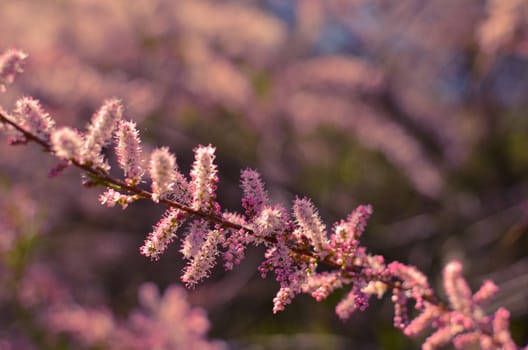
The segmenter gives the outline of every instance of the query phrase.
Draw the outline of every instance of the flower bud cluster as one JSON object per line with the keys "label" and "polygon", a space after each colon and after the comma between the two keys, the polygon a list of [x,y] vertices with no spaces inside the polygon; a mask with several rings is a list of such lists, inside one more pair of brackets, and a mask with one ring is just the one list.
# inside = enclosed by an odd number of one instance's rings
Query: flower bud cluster
{"label": "flower bud cluster", "polygon": [[110,170],[110,166],[105,159],[102,150],[110,141],[118,125],[122,118],[122,112],[123,108],[119,99],[111,99],[104,102],[100,109],[93,116],[87,128],[86,132],[82,133],[67,127],[60,128],[51,135],[51,146],[56,155],[62,159],[74,161],[81,164],[85,164],[92,166],[100,171],[107,172]]}
{"label": "flower bud cluster", "polygon": [[[421,313],[403,328],[404,332],[407,336],[413,337],[423,332],[428,326],[435,329],[431,335],[425,339],[422,349],[430,350],[440,348],[451,343],[458,349],[463,349],[469,346],[478,346],[482,349],[518,349],[511,337],[509,331],[509,312],[503,308],[499,308],[493,316],[486,316],[480,306],[491,298],[498,290],[494,283],[486,280],[478,291],[473,296],[468,284],[462,275],[462,264],[458,261],[452,261],[446,265],[443,271],[443,277],[444,291],[448,298],[450,306],[449,311],[442,307],[430,301],[426,301],[416,306]],[[409,272],[406,277],[409,282],[416,278],[415,272]],[[393,268],[398,268],[393,264]]]}
{"label": "flower bud cluster", "polygon": [[52,148],[55,153],[58,157],[66,160],[75,159],[81,159],[82,153],[83,140],[76,130],[68,127],[61,127],[54,132],[51,137],[51,142]]}
{"label": "flower bud cluster", "polygon": [[356,252],[359,246],[359,238],[362,234],[366,226],[366,222],[372,213],[373,211],[371,205],[362,205],[357,208],[348,216],[346,221],[341,221],[335,224],[331,238],[331,245],[336,258],[336,262],[343,267],[351,266],[356,256]]}
{"label": "flower bud cluster", "polygon": [[166,146],[153,151],[150,158],[150,166],[149,170],[152,181],[152,191],[153,195],[152,198],[154,202],[157,202],[172,190],[175,177],[176,168],[176,159],[174,155],[170,153],[169,149]]}
{"label": "flower bud cluster", "polygon": [[299,237],[303,235],[307,237],[314,248],[319,257],[323,258],[328,254],[329,248],[329,243],[324,225],[323,225],[320,217],[312,203],[306,198],[301,199],[297,198],[294,203],[293,208],[294,215],[298,226],[296,233]]}
{"label": "flower bud cluster", "polygon": [[250,168],[241,171],[241,186],[243,193],[242,206],[245,210],[246,217],[252,218],[258,215],[268,201],[268,196],[261,179],[260,174],[256,171]]}
{"label": "flower bud cluster", "polygon": [[218,249],[224,238],[222,230],[212,230],[207,233],[205,242],[201,246],[197,253],[194,256],[190,263],[185,269],[181,279],[188,287],[194,287],[199,282],[210,275],[210,270],[216,265],[216,257],[219,253]]}
{"label": "flower bud cluster", "polygon": [[355,310],[359,309],[360,311],[364,311],[368,306],[368,296],[361,292],[355,284],[354,287],[347,294],[338,304],[336,307],[336,313],[340,318],[344,320],[348,319]]}
{"label": "flower bud cluster", "polygon": [[144,244],[140,249],[141,254],[151,258],[153,260],[158,260],[160,255],[165,251],[170,243],[175,239],[177,230],[185,220],[187,216],[185,212],[175,208],[169,208],[164,214],[163,216],[155,226],[152,232],[148,236]]}
{"label": "flower bud cluster", "polygon": [[[248,235],[244,229],[240,228],[241,229],[231,229],[227,231],[231,234],[224,240],[222,247],[226,249],[222,256],[224,261],[224,266],[226,271],[231,270],[242,261],[245,256],[246,247],[251,244],[257,245],[257,237],[254,235]],[[222,216],[225,220],[236,224],[242,227],[246,227],[247,223],[244,217],[236,213],[224,212]]]}
{"label": "flower bud cluster", "polygon": [[180,251],[186,259],[190,259],[197,254],[204,242],[206,238],[209,223],[205,220],[199,220],[197,219],[190,223],[188,227],[188,231],[185,238],[182,242],[182,247]]}
{"label": "flower bud cluster", "polygon": [[137,197],[133,195],[128,195],[121,193],[117,191],[112,188],[108,188],[105,192],[99,196],[99,201],[102,205],[106,205],[108,207],[113,207],[117,204],[121,205],[122,209],[127,209],[128,205],[137,200]]}
{"label": "flower bud cluster", "polygon": [[16,102],[16,107],[13,114],[14,118],[23,129],[45,140],[49,140],[51,134],[54,130],[55,124],[54,120],[50,118],[49,114],[45,112],[38,101],[30,97],[23,97]]}
{"label": "flower bud cluster", "polygon": [[192,204],[191,207],[196,210],[212,211],[218,214],[220,209],[215,199],[216,197],[216,190],[218,181],[217,168],[216,164],[214,164],[215,154],[215,148],[210,145],[206,146],[200,145],[194,149],[195,156],[195,160],[192,166],[191,175]]}
{"label": "flower bud cluster", "polygon": [[123,171],[126,178],[126,182],[132,185],[139,184],[141,181],[143,174],[143,161],[141,157],[142,150],[140,143],[139,133],[134,122],[121,120],[118,128],[115,134],[116,142],[115,150],[117,157],[117,162]]}
{"label": "flower bud cluster", "polygon": [[114,98],[105,101],[101,107],[92,117],[91,122],[87,125],[87,130],[84,136],[83,155],[83,162],[88,162],[101,169],[108,171],[109,167],[101,153],[103,147],[107,145],[111,141],[114,131],[117,127],[119,122],[122,118],[123,108],[121,101]]}

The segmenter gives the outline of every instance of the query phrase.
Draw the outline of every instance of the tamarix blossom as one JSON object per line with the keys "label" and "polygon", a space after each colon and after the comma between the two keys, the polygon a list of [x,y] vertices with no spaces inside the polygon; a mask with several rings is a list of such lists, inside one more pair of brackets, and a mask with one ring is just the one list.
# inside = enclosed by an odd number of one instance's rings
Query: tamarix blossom
{"label": "tamarix blossom", "polygon": [[261,210],[268,200],[267,198],[267,194],[262,181],[258,172],[254,170],[250,169],[246,169],[241,172],[241,187],[243,191],[242,205],[246,210],[246,216],[252,218],[262,211]]}
{"label": "tamarix blossom", "polygon": [[144,255],[156,261],[162,253],[166,250],[168,246],[176,237],[176,231],[185,219],[187,215],[182,210],[175,208],[169,208],[163,216],[145,241],[145,244],[140,248],[140,252]]}
{"label": "tamarix blossom", "polygon": [[108,167],[101,152],[103,146],[106,146],[110,141],[118,124],[122,117],[123,109],[120,101],[116,99],[111,99],[106,101],[105,101],[98,111],[94,114],[84,136],[83,157],[83,161],[87,162],[91,162],[98,167],[106,170]]}
{"label": "tamarix blossom", "polygon": [[13,117],[23,129],[32,133],[44,139],[49,140],[50,135],[54,129],[55,123],[43,109],[38,101],[30,97],[25,97],[20,99],[16,103],[16,107],[13,113]]}
{"label": "tamarix blossom", "polygon": [[216,196],[216,185],[218,181],[217,171],[217,167],[214,163],[215,155],[215,148],[210,145],[205,147],[201,145],[194,149],[195,154],[195,158],[190,175],[191,175],[191,187],[193,199],[192,206],[194,210],[218,211],[219,207],[215,200]]}
{"label": "tamarix blossom", "polygon": [[296,221],[298,225],[298,229],[297,234],[302,237],[304,234],[310,241],[318,255],[323,258],[328,254],[329,244],[326,232],[317,211],[309,200],[305,198],[301,199],[297,198],[293,206],[293,210]]}
{"label": "tamarix blossom", "polygon": [[[5,125],[9,134],[25,141],[38,143],[43,149],[83,171],[88,184],[107,187],[99,202],[109,206],[119,204],[124,208],[138,200],[145,199],[169,207],[148,235],[139,252],[153,260],[158,260],[178,237],[178,230],[184,227],[180,251],[188,262],[180,279],[190,288],[210,275],[218,256],[222,256],[226,270],[241,262],[248,245],[265,246],[264,258],[258,269],[262,276],[273,274],[280,287],[273,301],[273,312],[282,311],[299,293],[308,293],[318,301],[326,299],[334,290],[346,288],[344,298],[336,305],[336,312],[341,319],[347,319],[357,310],[366,310],[373,295],[379,298],[391,291],[394,308],[394,325],[412,338],[431,326],[433,333],[424,340],[422,350],[436,349],[452,342],[458,349],[473,342],[484,349],[516,349],[508,329],[509,312],[501,307],[493,315],[486,315],[482,305],[493,297],[498,288],[490,281],[485,281],[481,289],[473,295],[462,274],[462,264],[454,260],[445,267],[443,275],[444,287],[448,302],[441,301],[429,283],[427,277],[415,267],[398,262],[386,263],[383,256],[371,254],[359,241],[373,212],[370,205],[359,206],[344,220],[336,222],[329,230],[312,201],[306,198],[295,198],[292,210],[270,202],[260,175],[254,170],[242,170],[241,177],[243,214],[222,212],[216,193],[219,180],[214,146],[199,146],[194,149],[194,162],[188,177],[180,172],[175,157],[167,147],[156,148],[148,157],[149,163],[143,163],[140,133],[133,122],[123,120],[123,107],[118,99],[107,100],[95,114],[85,132],[63,127],[55,129],[55,123],[33,98],[23,98],[11,114],[0,109],[0,122]],[[124,171],[124,180],[110,175],[110,166],[101,151],[114,140],[118,166]],[[0,85],[11,80],[13,71],[19,71],[20,67],[7,68],[11,51],[0,58]],[[164,312],[154,305],[156,312]]]}
{"label": "tamarix blossom", "polygon": [[141,149],[139,135],[138,131],[134,122],[121,120],[117,132],[115,133],[116,141],[116,149],[115,149],[119,165],[123,170],[126,177],[126,181],[131,184],[137,184],[141,181],[143,174],[143,168],[141,154]]}
{"label": "tamarix blossom", "polygon": [[26,59],[28,55],[21,51],[12,49],[3,53],[0,57],[0,92],[4,92],[7,85],[13,82],[17,73],[22,73],[22,64]]}
{"label": "tamarix blossom", "polygon": [[169,152],[168,148],[164,147],[153,151],[150,158],[150,166],[149,170],[152,181],[152,191],[153,195],[152,198],[156,203],[162,197],[168,193],[172,188],[175,176],[175,172],[176,160],[174,155]]}

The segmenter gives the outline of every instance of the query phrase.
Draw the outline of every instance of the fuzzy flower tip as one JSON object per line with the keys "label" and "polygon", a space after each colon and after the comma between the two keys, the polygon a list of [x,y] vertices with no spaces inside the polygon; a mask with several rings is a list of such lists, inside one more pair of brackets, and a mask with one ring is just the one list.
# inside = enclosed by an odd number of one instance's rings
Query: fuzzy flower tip
{"label": "fuzzy flower tip", "polygon": [[121,205],[122,209],[127,209],[128,205],[138,198],[132,195],[123,194],[109,187],[104,193],[99,196],[99,201],[102,205],[106,205],[108,207],[113,207],[117,204]]}
{"label": "fuzzy flower tip", "polygon": [[206,238],[208,231],[208,222],[204,220],[195,220],[188,225],[188,231],[183,241],[181,250],[180,251],[186,259],[190,259],[198,253]]}
{"label": "fuzzy flower tip", "polygon": [[[348,216],[347,221],[350,225],[352,229],[352,236],[355,238],[359,238],[365,230],[368,220],[373,213],[373,209],[371,205],[360,205]],[[350,239],[353,237],[349,237]]]}
{"label": "fuzzy flower tip", "polygon": [[85,146],[84,144],[85,159],[93,162],[97,160],[100,154],[102,147],[108,144],[112,137],[112,135],[122,117],[123,111],[123,107],[121,101],[115,98],[105,101],[98,111],[93,115],[85,136]]}
{"label": "fuzzy flower tip", "polygon": [[265,189],[259,173],[257,171],[250,169],[246,169],[241,172],[241,187],[243,191],[242,205],[246,211],[247,217],[252,218],[256,216],[262,210],[263,206],[267,203],[268,199],[267,193]]}
{"label": "fuzzy flower tip", "polygon": [[185,269],[184,273],[181,279],[187,286],[192,288],[200,281],[209,276],[211,269],[216,265],[216,257],[218,254],[218,246],[222,241],[223,236],[219,230],[212,230],[207,234],[207,238],[194,258],[191,262]]}
{"label": "fuzzy flower tip", "polygon": [[469,314],[472,304],[472,294],[470,289],[462,274],[462,264],[458,261],[453,261],[446,265],[443,271],[443,278],[444,288],[447,296],[453,309],[464,314]]}
{"label": "fuzzy flower tip", "polygon": [[344,320],[348,319],[355,310],[356,309],[356,305],[355,301],[356,297],[355,293],[351,291],[347,294],[345,298],[342,299],[336,307],[336,313],[339,317],[340,319]]}
{"label": "fuzzy flower tip", "polygon": [[22,66],[28,55],[21,51],[15,49],[11,49],[4,52],[0,57],[0,92],[4,92],[6,85],[10,84],[14,81],[16,74],[23,72]]}
{"label": "fuzzy flower tip", "polygon": [[416,308],[421,309],[424,304],[424,297],[433,295],[433,292],[428,283],[427,277],[414,266],[410,266],[397,262],[393,262],[388,265],[387,270],[389,274],[401,280],[402,282],[402,286],[406,289],[410,289],[412,296],[416,301]]}
{"label": "fuzzy flower tip", "polygon": [[492,324],[494,334],[494,338],[497,343],[501,344],[501,349],[515,349],[517,348],[511,337],[509,330],[509,324],[510,312],[507,310],[501,307],[495,313]]}
{"label": "fuzzy flower tip", "polygon": [[326,256],[329,246],[328,238],[326,236],[326,230],[314,206],[308,199],[304,198],[302,199],[296,198],[293,207],[294,215],[299,227],[299,234],[304,235],[308,238],[314,247],[315,251],[323,258]]}
{"label": "fuzzy flower tip", "polygon": [[119,126],[115,134],[116,144],[116,152],[118,163],[125,173],[127,183],[138,184],[141,180],[143,173],[140,142],[139,133],[134,122],[130,121],[120,121]]}
{"label": "fuzzy flower tip", "polygon": [[16,107],[14,112],[14,116],[16,120],[23,129],[43,139],[48,140],[55,126],[54,120],[50,117],[48,113],[44,111],[39,102],[39,101],[30,97],[23,97],[16,102]]}
{"label": "fuzzy flower tip", "polygon": [[423,350],[431,350],[438,349],[443,346],[448,344],[452,339],[454,335],[451,327],[448,326],[440,328],[427,338],[423,344],[422,347]]}
{"label": "fuzzy flower tip", "polygon": [[284,228],[288,219],[284,209],[280,207],[266,207],[261,210],[259,214],[254,220],[252,226],[254,230],[256,235],[260,238],[265,238],[282,231]]}
{"label": "fuzzy flower tip", "polygon": [[174,155],[170,153],[167,147],[162,147],[153,151],[150,158],[150,165],[149,169],[152,182],[153,201],[156,202],[172,189],[175,176],[176,159]]}
{"label": "fuzzy flower tip", "polygon": [[191,184],[192,195],[193,199],[192,204],[193,209],[200,210],[218,212],[219,208],[215,200],[216,195],[215,193],[218,181],[217,171],[217,167],[214,163],[215,155],[215,148],[210,145],[206,146],[200,145],[194,150],[195,154],[195,160],[192,167],[191,174],[192,179]]}
{"label": "fuzzy flower tip", "polygon": [[168,246],[176,237],[176,231],[186,218],[186,213],[176,208],[169,208],[164,214],[163,216],[156,225],[153,230],[148,236],[143,245],[140,249],[140,253],[154,260],[158,260],[160,255],[166,250]]}
{"label": "fuzzy flower tip", "polygon": [[492,299],[496,294],[499,290],[498,286],[492,281],[490,280],[485,280],[482,285],[480,289],[473,295],[473,303],[477,305],[481,305]]}
{"label": "fuzzy flower tip", "polygon": [[79,160],[81,156],[82,152],[83,141],[82,138],[75,130],[68,127],[62,127],[54,132],[51,136],[51,140],[52,148],[56,155],[61,158],[68,160],[72,159]]}
{"label": "fuzzy flower tip", "polygon": [[319,302],[325,299],[335,290],[343,286],[343,282],[340,278],[340,271],[329,272],[323,271],[325,272],[314,274],[308,277],[304,282],[302,286],[303,293],[309,293]]}
{"label": "fuzzy flower tip", "polygon": [[359,309],[360,311],[364,311],[368,305],[368,296],[362,293],[355,285],[350,292],[340,301],[336,307],[336,313],[340,319],[344,320],[348,319],[355,310]]}
{"label": "fuzzy flower tip", "polygon": [[171,192],[167,194],[167,198],[178,202],[186,205],[190,204],[192,200],[189,188],[189,182],[182,173],[178,170],[176,164],[176,168],[174,174],[174,181]]}
{"label": "fuzzy flower tip", "polygon": [[274,305],[273,309],[273,313],[275,314],[280,311],[284,310],[286,305],[290,304],[294,295],[293,291],[288,287],[282,287],[279,291],[276,296],[273,300]]}
{"label": "fuzzy flower tip", "polygon": [[427,304],[422,313],[411,321],[404,329],[404,334],[410,337],[414,337],[423,332],[426,328],[430,326],[433,321],[441,315],[440,310],[435,306]]}

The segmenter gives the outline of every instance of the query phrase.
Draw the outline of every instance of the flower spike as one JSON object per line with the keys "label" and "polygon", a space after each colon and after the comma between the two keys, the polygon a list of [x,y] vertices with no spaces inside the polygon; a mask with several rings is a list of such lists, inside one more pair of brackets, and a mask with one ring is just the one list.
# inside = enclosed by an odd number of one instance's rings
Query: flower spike
{"label": "flower spike", "polygon": [[150,158],[150,166],[149,170],[152,181],[152,201],[157,202],[172,189],[175,176],[176,157],[170,153],[167,147],[162,147],[153,151]]}
{"label": "flower spike", "polygon": [[110,142],[114,131],[122,118],[123,110],[121,100],[113,98],[105,101],[99,110],[93,115],[84,138],[85,139],[83,156],[85,162],[90,162],[103,169],[108,170],[108,166],[104,161],[101,152],[102,148]]}
{"label": "flower spike", "polygon": [[14,113],[15,119],[24,130],[36,135],[40,138],[47,140],[49,140],[51,134],[54,130],[55,126],[55,121],[51,118],[47,112],[45,112],[38,101],[30,97],[23,97],[16,102],[16,107]]}
{"label": "flower spike", "polygon": [[298,231],[299,235],[305,235],[313,245],[315,250],[320,257],[323,258],[328,254],[329,244],[328,238],[326,236],[326,230],[313,204],[306,198],[301,199],[297,198],[294,203],[293,209],[296,220],[299,226]]}
{"label": "flower spike", "polygon": [[142,151],[140,143],[139,133],[134,122],[121,120],[115,134],[116,142],[116,150],[117,160],[126,177],[127,183],[134,184],[140,184],[143,174],[143,168],[141,154]]}
{"label": "flower spike", "polygon": [[140,249],[141,254],[151,258],[153,260],[158,260],[160,256],[167,248],[170,243],[175,239],[177,230],[182,224],[187,217],[186,213],[178,209],[173,208],[169,208],[157,224],[149,235],[144,244]]}
{"label": "flower spike", "polygon": [[0,57],[0,92],[4,92],[6,85],[10,84],[14,81],[16,74],[23,72],[22,65],[27,58],[27,54],[19,50],[11,49],[3,53]]}
{"label": "flower spike", "polygon": [[[501,307],[493,314],[486,315],[483,305],[497,293],[498,288],[492,281],[485,281],[474,295],[462,274],[462,264],[457,261],[449,262],[443,272],[443,285],[449,302],[442,302],[435,294],[426,277],[418,268],[395,261],[387,265],[383,256],[370,254],[360,241],[372,211],[372,206],[360,206],[345,219],[334,224],[331,236],[312,202],[306,198],[295,198],[293,205],[293,217],[282,205],[270,203],[260,176],[255,170],[248,169],[241,171],[242,204],[246,215],[228,212],[221,213],[215,194],[219,180],[214,146],[199,146],[194,149],[195,157],[190,174],[190,182],[178,169],[175,156],[165,146],[151,152],[148,170],[152,183],[150,188],[141,181],[144,174],[139,134],[134,122],[122,120],[123,108],[118,99],[107,100],[93,116],[84,134],[66,126],[55,129],[55,123],[34,98],[26,97],[18,100],[13,116],[0,107],[0,127],[20,143],[34,142],[62,160],[51,172],[56,175],[67,166],[82,168],[85,186],[103,186],[107,189],[99,198],[100,203],[112,208],[118,203],[123,209],[136,200],[147,199],[168,207],[141,247],[140,253],[156,261],[177,237],[177,230],[189,220],[180,251],[188,262],[180,279],[190,288],[211,274],[218,255],[223,255],[225,269],[231,269],[242,260],[249,245],[265,246],[264,259],[258,268],[262,276],[273,274],[280,287],[273,301],[273,313],[281,311],[300,293],[307,293],[320,302],[339,288],[350,288],[335,309],[341,319],[348,319],[353,312],[367,308],[371,296],[381,297],[391,290],[394,307],[394,326],[410,337],[415,337],[429,327],[433,330],[421,345],[424,350],[438,349],[451,343],[457,348],[477,346],[483,349],[517,349],[509,331],[510,312]],[[17,51],[9,51],[0,56],[0,90],[4,89],[21,69],[25,54]],[[166,292],[163,298],[154,289],[146,287],[142,291],[144,305],[154,314],[165,315],[164,302],[176,302],[181,298],[174,290]],[[111,168],[101,152],[113,139],[118,164],[124,172],[124,179],[115,177],[107,170]]]}
{"label": "flower spike", "polygon": [[218,214],[220,209],[215,199],[216,197],[216,189],[218,181],[217,167],[214,163],[215,155],[215,149],[212,145],[204,146],[201,145],[194,149],[195,155],[195,160],[192,167],[191,174],[192,179],[191,184],[192,195],[193,199],[192,204],[192,208],[196,210],[203,210],[207,212],[211,211]]}
{"label": "flower spike", "polygon": [[75,159],[80,159],[82,155],[83,140],[81,136],[73,129],[68,127],[61,127],[52,134],[51,138],[51,142],[52,148],[55,153],[58,157],[66,160]]}

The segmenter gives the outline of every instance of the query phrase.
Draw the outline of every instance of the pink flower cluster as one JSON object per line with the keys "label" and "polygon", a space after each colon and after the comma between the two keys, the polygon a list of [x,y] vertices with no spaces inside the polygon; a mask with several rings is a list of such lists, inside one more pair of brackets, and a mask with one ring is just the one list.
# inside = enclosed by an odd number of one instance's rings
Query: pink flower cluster
{"label": "pink flower cluster", "polygon": [[[110,206],[119,204],[124,208],[138,199],[147,199],[169,207],[148,236],[139,252],[156,261],[177,237],[177,230],[187,224],[181,242],[181,253],[188,262],[180,279],[190,288],[208,276],[217,262],[217,256],[222,255],[228,270],[243,259],[245,249],[250,245],[264,245],[266,250],[259,270],[264,277],[273,272],[280,288],[274,300],[273,312],[281,311],[299,293],[309,293],[318,301],[325,300],[335,289],[350,287],[335,309],[339,317],[346,320],[356,309],[363,310],[368,306],[371,295],[380,298],[391,289],[395,310],[394,324],[409,336],[417,335],[431,324],[435,332],[424,341],[423,349],[434,349],[451,342],[458,348],[476,341],[484,349],[516,349],[508,330],[508,311],[500,309],[492,316],[486,316],[480,306],[494,295],[498,287],[487,281],[474,296],[461,274],[461,264],[457,262],[448,263],[444,271],[444,288],[449,300],[449,305],[439,301],[424,275],[417,268],[397,262],[386,264],[382,256],[370,254],[360,241],[368,219],[372,213],[372,206],[359,206],[344,220],[337,222],[329,232],[311,201],[306,198],[295,198],[291,212],[282,206],[270,203],[260,175],[254,170],[246,169],[241,172],[242,204],[246,215],[223,212],[216,198],[218,176],[214,146],[199,146],[194,149],[195,159],[188,178],[178,170],[176,158],[166,147],[157,148],[150,155],[148,165],[143,161],[140,136],[133,122],[123,120],[123,107],[118,99],[107,100],[92,119],[85,132],[65,128],[56,129],[52,120],[34,100],[25,98],[19,101],[13,115],[1,111],[0,118],[21,140],[37,142],[47,151],[82,169],[93,184],[107,186],[106,192],[100,197],[101,203]],[[114,139],[118,164],[125,174],[122,180],[109,175],[110,166],[101,151]],[[420,314],[410,322],[408,307],[410,298],[414,300],[414,307]],[[330,267],[331,271],[318,271],[319,264]],[[143,179],[143,174],[149,174],[150,180]]]}
{"label": "pink flower cluster", "polygon": [[17,74],[22,72],[22,64],[26,59],[28,55],[23,52],[15,49],[11,49],[3,53],[0,57],[0,92],[4,92],[7,85],[13,82]]}
{"label": "pink flower cluster", "polygon": [[463,349],[470,345],[479,345],[481,349],[518,349],[509,334],[509,313],[505,308],[500,308],[491,316],[486,316],[481,306],[492,298],[498,290],[497,286],[489,280],[485,281],[479,290],[474,295],[462,275],[462,264],[457,261],[452,261],[444,268],[443,275],[444,289],[449,301],[449,305],[444,305],[435,301],[433,292],[428,286],[424,276],[413,268],[405,267],[398,263],[391,264],[404,282],[417,287],[412,289],[412,296],[416,301],[415,308],[421,313],[410,322],[401,323],[401,327],[407,336],[413,337],[421,333],[429,326],[436,330],[425,341],[422,347],[425,350],[436,349],[451,342],[458,349]]}
{"label": "pink flower cluster", "polygon": [[140,286],[138,292],[139,306],[125,317],[114,314],[110,309],[104,306],[88,307],[77,303],[51,271],[43,266],[35,265],[28,270],[21,283],[19,294],[19,298],[23,306],[29,310],[38,311],[37,322],[49,335],[67,337],[72,343],[80,345],[84,348],[97,348],[130,350],[157,349],[191,349],[214,350],[226,349],[227,345],[220,341],[212,341],[207,339],[209,324],[205,311],[199,308],[192,308],[187,301],[186,291],[179,286],[170,285],[162,295],[154,284],[146,283]]}

